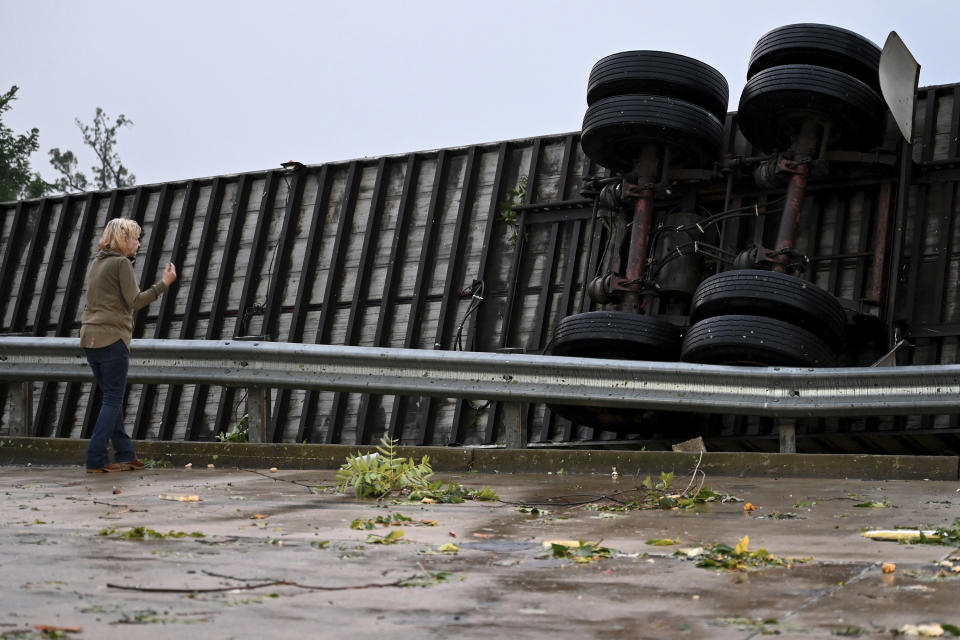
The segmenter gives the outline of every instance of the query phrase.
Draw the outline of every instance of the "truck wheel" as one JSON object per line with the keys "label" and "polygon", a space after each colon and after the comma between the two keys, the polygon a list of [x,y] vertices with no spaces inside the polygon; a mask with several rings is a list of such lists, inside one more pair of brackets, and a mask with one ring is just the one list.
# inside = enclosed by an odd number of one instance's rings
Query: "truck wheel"
{"label": "truck wheel", "polygon": [[842,347],[846,331],[846,313],[836,298],[814,284],[791,275],[756,269],[744,269],[725,272],[708,277],[700,283],[693,295],[690,312],[690,322],[694,324],[704,319],[726,315],[751,315],[777,319],[800,327],[820,337],[836,351]]}
{"label": "truck wheel", "polygon": [[[623,312],[601,311],[583,313],[563,318],[558,324],[547,350],[548,355],[629,360],[678,361],[682,341],[682,329],[658,318]],[[604,430],[649,435],[664,433],[662,422],[647,410],[613,407],[550,404],[551,411],[578,424]],[[671,436],[682,437],[688,433],[678,426]]]}
{"label": "truck wheel", "polygon": [[691,327],[686,333],[681,356],[681,361],[708,364],[763,366],[829,367],[836,366],[836,356],[826,343],[810,332],[783,321],[764,317],[745,315],[727,315],[702,320]]}
{"label": "truck wheel", "polygon": [[811,118],[830,123],[830,145],[832,149],[865,150],[873,148],[881,142],[886,123],[886,107],[881,98],[869,87],[853,77],[829,68],[807,65],[783,65],[761,71],[748,80],[741,95],[738,112],[738,126],[749,142],[764,152],[790,148],[792,138],[799,130],[804,121]]}
{"label": "truck wheel", "polygon": [[747,74],[748,80],[761,71],[778,66],[796,64],[806,64],[829,68],[842,72],[863,82],[876,92],[880,93],[878,71],[881,49],[871,41],[856,33],[831,25],[802,23],[783,26],[772,30],[758,40],[751,54]]}
{"label": "truck wheel", "polygon": [[716,69],[698,60],[677,54],[658,51],[626,51],[607,56],[594,65],[589,76],[586,102],[591,105],[602,99],[619,95],[631,94],[654,95],[683,100],[704,108],[723,122],[728,111],[729,91],[727,81]]}
{"label": "truck wheel", "polygon": [[588,107],[583,122],[581,145],[586,155],[603,167],[617,171],[630,171],[642,148],[648,144],[657,144],[671,148],[671,167],[702,168],[710,167],[720,156],[723,125],[716,117],[703,108],[684,101],[657,96],[625,95],[601,99]]}
{"label": "truck wheel", "polygon": [[677,361],[682,343],[682,329],[658,318],[617,311],[595,311],[568,316],[559,321],[547,349],[548,355],[633,360]]}

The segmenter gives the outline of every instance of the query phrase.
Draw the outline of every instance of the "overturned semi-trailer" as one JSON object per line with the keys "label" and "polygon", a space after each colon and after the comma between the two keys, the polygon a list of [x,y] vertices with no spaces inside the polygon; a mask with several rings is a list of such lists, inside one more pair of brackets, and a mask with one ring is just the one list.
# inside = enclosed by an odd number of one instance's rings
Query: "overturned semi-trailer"
{"label": "overturned semi-trailer", "polygon": [[[136,318],[135,338],[228,339],[561,355],[773,367],[870,366],[896,347],[887,364],[955,365],[960,334],[958,184],[960,177],[960,84],[909,90],[911,142],[904,139],[903,117],[890,111],[879,47],[848,31],[824,25],[787,25],[762,36],[753,50],[737,112],[727,113],[727,83],[705,63],[665,52],[625,51],[600,60],[589,75],[583,132],[315,166],[288,163],[274,170],[0,204],[0,333],[24,336],[77,336],[83,301],[85,272],[105,220],[122,215],[141,222],[145,249],[134,266],[143,287],[154,281],[165,261],[177,263],[181,276],[171,293]],[[503,404],[473,400],[274,389],[269,438],[277,442],[371,443],[386,432],[409,444],[466,445],[504,441]],[[641,442],[649,447],[699,433],[711,448],[775,450],[773,420],[751,416],[532,404],[521,406],[529,443]],[[127,396],[127,420],[136,438],[208,440],[229,429],[247,410],[242,390],[215,385],[135,385]],[[797,420],[798,449],[812,451],[957,452],[957,414]],[[90,384],[48,381],[31,383],[31,435],[84,438],[92,429],[98,399]],[[13,400],[7,386],[0,386],[0,434],[8,433]]]}

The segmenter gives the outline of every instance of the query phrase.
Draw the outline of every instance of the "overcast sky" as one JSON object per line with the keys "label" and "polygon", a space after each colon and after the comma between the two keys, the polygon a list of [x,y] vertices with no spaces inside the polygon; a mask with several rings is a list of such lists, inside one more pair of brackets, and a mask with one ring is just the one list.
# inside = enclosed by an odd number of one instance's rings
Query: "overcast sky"
{"label": "overcast sky", "polygon": [[[0,0],[0,92],[19,85],[18,99],[4,121],[18,134],[39,127],[41,148],[32,163],[48,180],[54,177],[46,152],[53,147],[82,152],[82,139],[73,119],[90,122],[98,105],[110,115],[125,114],[135,125],[120,131],[117,151],[141,184],[268,169],[290,159],[312,164],[577,131],[584,113],[586,80],[593,62],[610,53],[636,49],[671,51],[700,59],[718,69],[730,82],[730,109],[736,109],[752,47],[760,36],[774,27],[797,22],[821,22],[851,29],[881,45],[895,29],[922,65],[920,86],[960,82],[956,51],[960,25],[960,2],[927,0],[805,0],[798,2],[605,1],[395,0],[253,2],[249,0],[80,1]],[[94,157],[84,152],[80,169],[89,169]]]}

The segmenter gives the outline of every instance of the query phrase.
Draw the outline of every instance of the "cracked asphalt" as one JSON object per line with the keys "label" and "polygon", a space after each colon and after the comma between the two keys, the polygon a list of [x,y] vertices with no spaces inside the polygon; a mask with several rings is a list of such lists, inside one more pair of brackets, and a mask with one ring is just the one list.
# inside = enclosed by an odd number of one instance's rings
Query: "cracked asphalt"
{"label": "cracked asphalt", "polygon": [[[960,515],[957,481],[794,479],[709,476],[708,488],[743,501],[701,504],[692,509],[616,511],[607,496],[629,501],[640,481],[624,468],[619,475],[437,473],[437,479],[459,482],[469,488],[493,487],[501,501],[434,504],[363,501],[334,492],[334,471],[180,467],[88,476],[80,467],[0,466],[0,638],[205,637],[209,638],[342,637],[495,638],[750,638],[771,634],[786,638],[881,637],[918,624],[960,625],[960,575],[948,567],[959,554],[955,547],[871,541],[860,535],[865,528],[950,527]],[[746,535],[751,550],[764,548],[790,565],[731,572],[700,568],[674,551],[722,543],[733,546]],[[612,550],[612,556],[581,564],[551,555],[542,545],[549,540],[584,540]],[[396,519],[411,518],[397,526],[360,530],[349,527],[354,520]],[[402,529],[401,542],[386,545],[367,541]],[[674,546],[650,546],[650,539],[679,540]],[[142,527],[143,540],[123,536]],[[681,490],[690,479],[677,477],[673,484]],[[897,565],[893,573],[883,573],[883,562]],[[855,507],[867,501],[888,507]]]}

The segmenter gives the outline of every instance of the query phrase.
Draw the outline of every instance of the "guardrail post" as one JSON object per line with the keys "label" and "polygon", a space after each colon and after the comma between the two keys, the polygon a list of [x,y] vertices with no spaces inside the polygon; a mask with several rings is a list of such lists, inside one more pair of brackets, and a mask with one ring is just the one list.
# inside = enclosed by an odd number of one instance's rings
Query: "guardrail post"
{"label": "guardrail post", "polygon": [[[513,402],[503,402],[503,415],[505,431],[505,444],[507,448],[526,448],[528,443],[528,429],[527,418],[529,403],[517,401]],[[522,354],[526,350],[522,348],[502,348],[497,350],[497,353],[508,354]]]}
{"label": "guardrail post", "polygon": [[780,418],[778,422],[780,453],[796,453],[796,423],[794,419],[786,418]]}
{"label": "guardrail post", "polygon": [[507,448],[526,448],[528,440],[528,428],[526,416],[528,404],[519,402],[506,402],[503,406],[503,410],[505,430],[505,443]]}
{"label": "guardrail post", "polygon": [[30,431],[32,427],[32,386],[30,382],[24,382],[20,383],[10,383],[10,390],[12,408],[10,419],[10,427],[9,434],[12,436],[22,436],[24,437],[32,435]]}
{"label": "guardrail post", "polygon": [[257,443],[270,442],[268,431],[271,420],[271,406],[270,389],[265,387],[251,387],[247,389],[248,419],[248,441]]}

